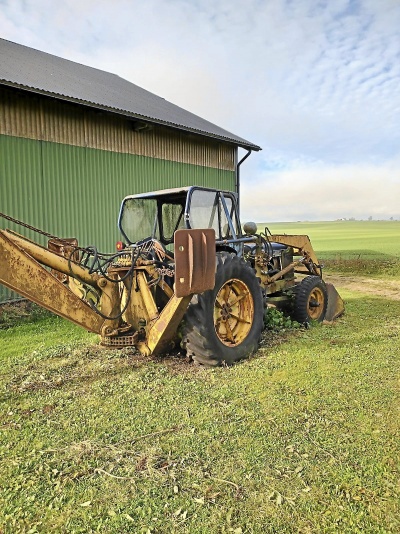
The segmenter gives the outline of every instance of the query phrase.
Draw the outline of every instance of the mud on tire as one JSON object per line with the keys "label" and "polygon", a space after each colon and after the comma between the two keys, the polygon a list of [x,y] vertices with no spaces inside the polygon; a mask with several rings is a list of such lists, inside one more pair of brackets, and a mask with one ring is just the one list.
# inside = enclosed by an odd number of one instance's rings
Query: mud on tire
{"label": "mud on tire", "polygon": [[223,252],[217,254],[216,279],[214,288],[203,293],[194,296],[184,318],[183,337],[183,346],[189,355],[196,363],[207,366],[230,365],[239,360],[247,357],[257,349],[263,325],[263,311],[264,307],[261,288],[253,270],[244,260],[231,253]]}

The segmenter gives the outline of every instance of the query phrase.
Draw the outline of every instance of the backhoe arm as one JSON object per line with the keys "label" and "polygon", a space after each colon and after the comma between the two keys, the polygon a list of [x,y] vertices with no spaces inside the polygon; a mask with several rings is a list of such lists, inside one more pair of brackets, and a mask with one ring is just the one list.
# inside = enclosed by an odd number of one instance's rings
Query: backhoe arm
{"label": "backhoe arm", "polygon": [[68,275],[94,287],[101,288],[103,313],[112,316],[119,307],[118,288],[97,274],[90,274],[89,270],[77,265],[20,235],[8,230],[0,230],[0,283],[45,308],[83,327],[87,330],[98,334],[107,329],[111,332],[117,327],[116,321],[106,320],[97,313],[68,287],[49,272],[43,265]]}

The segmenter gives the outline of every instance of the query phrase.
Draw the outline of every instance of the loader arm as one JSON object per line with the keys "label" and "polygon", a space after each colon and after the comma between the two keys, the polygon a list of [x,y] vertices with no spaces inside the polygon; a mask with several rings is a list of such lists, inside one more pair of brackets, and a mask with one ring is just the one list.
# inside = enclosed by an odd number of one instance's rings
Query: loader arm
{"label": "loader arm", "polygon": [[296,266],[296,271],[306,274],[309,273],[321,276],[321,270],[318,259],[311,244],[310,238],[306,235],[297,235],[276,234],[268,236],[269,241],[282,244],[297,249],[296,255],[302,255],[304,258],[303,265]]}
{"label": "loader arm", "polygon": [[[297,250],[296,255],[302,255],[303,259],[296,263],[293,263],[296,272],[316,275],[322,277],[322,266],[320,265],[308,235],[284,235],[272,235],[268,238],[274,242],[289,246]],[[343,300],[332,283],[325,282],[327,292],[328,302],[325,314],[325,321],[331,322],[342,315],[345,309]],[[281,276],[284,271],[275,276]]]}

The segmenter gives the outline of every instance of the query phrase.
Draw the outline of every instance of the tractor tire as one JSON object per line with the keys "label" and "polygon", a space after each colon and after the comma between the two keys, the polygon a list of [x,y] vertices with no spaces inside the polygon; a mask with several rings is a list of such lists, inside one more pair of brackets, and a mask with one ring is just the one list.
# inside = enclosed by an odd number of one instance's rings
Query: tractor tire
{"label": "tractor tire", "polygon": [[263,326],[263,315],[264,307],[261,287],[253,269],[242,259],[231,253],[222,252],[217,254],[216,278],[214,288],[194,296],[185,315],[183,333],[183,347],[191,359],[198,364],[208,366],[231,365],[239,360],[247,357],[257,350]]}
{"label": "tractor tire", "polygon": [[294,301],[292,317],[293,319],[302,324],[307,324],[314,321],[321,322],[324,320],[327,308],[328,300],[327,288],[323,280],[318,276],[314,276],[310,275],[303,279],[296,287],[294,293]]}

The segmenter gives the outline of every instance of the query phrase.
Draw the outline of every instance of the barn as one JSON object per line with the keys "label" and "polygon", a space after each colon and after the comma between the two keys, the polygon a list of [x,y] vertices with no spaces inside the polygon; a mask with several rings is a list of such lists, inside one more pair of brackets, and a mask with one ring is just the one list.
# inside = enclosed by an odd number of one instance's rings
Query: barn
{"label": "barn", "polygon": [[[86,66],[5,40],[0,39],[0,177],[1,183],[0,212],[59,237],[76,237],[83,246],[95,244],[103,252],[112,251],[119,236],[116,222],[121,199],[126,195],[160,189],[193,185],[198,185],[239,191],[239,166],[252,151],[259,151],[260,147],[217,126],[114,74]],[[44,243],[44,236],[0,218],[0,228],[8,227]],[[12,293],[0,286],[0,301],[11,298]],[[239,147],[247,151],[239,162]]]}

